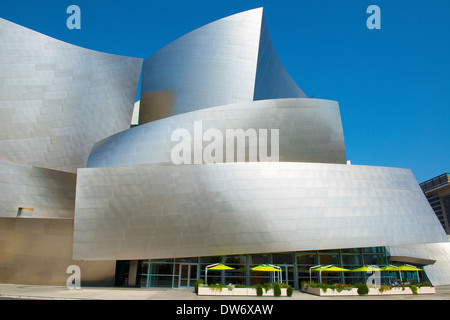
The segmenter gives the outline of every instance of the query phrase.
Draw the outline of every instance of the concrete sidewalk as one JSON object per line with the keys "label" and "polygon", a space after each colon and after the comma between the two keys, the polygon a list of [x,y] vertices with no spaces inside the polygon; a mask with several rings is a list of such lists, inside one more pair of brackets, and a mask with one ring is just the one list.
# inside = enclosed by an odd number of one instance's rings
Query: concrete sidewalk
{"label": "concrete sidewalk", "polygon": [[[222,296],[218,297],[210,296],[197,296],[192,289],[174,289],[152,288],[114,288],[92,287],[83,287],[80,289],[69,289],[64,286],[21,285],[19,284],[0,284],[0,299],[22,299],[45,300],[259,300],[261,301],[270,299],[270,297],[230,297]],[[436,287],[436,294],[428,295],[403,295],[381,296],[330,297],[321,297],[305,293],[295,290],[292,297],[277,297],[276,300],[450,300],[450,285]]]}

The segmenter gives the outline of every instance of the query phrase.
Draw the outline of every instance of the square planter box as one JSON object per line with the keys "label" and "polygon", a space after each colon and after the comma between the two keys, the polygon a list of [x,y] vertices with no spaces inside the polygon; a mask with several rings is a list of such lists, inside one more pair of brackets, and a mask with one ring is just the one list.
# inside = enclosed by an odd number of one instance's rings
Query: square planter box
{"label": "square planter box", "polygon": [[302,290],[304,292],[320,296],[347,296],[358,295],[357,290],[356,288],[352,288],[352,290],[343,290],[339,292],[339,291],[331,289],[327,289],[325,293],[321,288],[304,287]]}
{"label": "square planter box", "polygon": [[[358,296],[357,288],[353,288],[350,291],[346,290],[339,292],[336,290],[329,289],[325,292],[319,288],[303,287],[302,290],[304,292],[320,296]],[[369,293],[365,296],[384,295],[413,295],[411,288],[407,287],[405,288],[392,288],[388,290],[382,292],[377,288],[369,288]],[[435,294],[435,287],[423,287],[418,289],[418,294]]]}
{"label": "square planter box", "polygon": [[[234,288],[233,291],[233,295],[236,296],[247,296],[249,295],[249,291],[253,289],[250,288]],[[255,291],[255,296],[256,294],[256,289]]]}
{"label": "square planter box", "polygon": [[421,294],[435,294],[436,292],[435,287],[420,287],[422,288],[418,288],[418,293]]}
{"label": "square planter box", "polygon": [[[221,296],[257,296],[256,288],[234,288],[231,290],[228,289],[228,287],[223,287],[222,290],[213,289],[208,287],[198,286],[198,295]],[[267,294],[263,288],[263,296],[274,296],[273,289],[269,289]],[[287,296],[287,288],[281,288],[281,296]]]}

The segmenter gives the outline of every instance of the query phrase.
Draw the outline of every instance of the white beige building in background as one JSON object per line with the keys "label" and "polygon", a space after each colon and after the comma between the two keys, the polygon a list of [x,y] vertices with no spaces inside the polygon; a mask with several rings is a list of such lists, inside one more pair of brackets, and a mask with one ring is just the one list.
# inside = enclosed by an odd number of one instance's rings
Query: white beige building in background
{"label": "white beige building in background", "polygon": [[[75,264],[81,267],[83,285],[113,285],[185,287],[204,275],[204,267],[211,262],[226,262],[241,272],[220,274],[221,280],[253,283],[265,277],[248,271],[256,263],[274,263],[282,266],[285,281],[297,288],[309,265],[327,262],[355,268],[364,264],[412,263],[425,268],[428,279],[435,285],[450,284],[450,248],[448,239],[410,169],[354,165],[347,163],[343,131],[338,102],[307,98],[283,67],[273,47],[262,10],[258,8],[222,19],[195,30],[171,43],[146,60],[95,52],[58,41],[4,20],[0,20],[0,283],[66,284],[66,267]],[[247,144],[245,161],[224,156],[239,153],[238,144],[222,143],[216,163],[173,164],[172,152],[175,144],[171,136],[176,129],[184,129],[195,137],[195,123],[202,123],[202,133],[213,129],[224,137],[229,129],[279,131],[275,144],[268,133],[265,139],[267,149],[262,157],[260,145]],[[192,142],[191,157],[210,147],[210,140]],[[140,102],[134,102],[142,69]],[[328,275],[331,282],[344,275]],[[278,153],[276,161],[270,156],[276,149]],[[259,155],[256,160],[249,156],[252,152]]]}

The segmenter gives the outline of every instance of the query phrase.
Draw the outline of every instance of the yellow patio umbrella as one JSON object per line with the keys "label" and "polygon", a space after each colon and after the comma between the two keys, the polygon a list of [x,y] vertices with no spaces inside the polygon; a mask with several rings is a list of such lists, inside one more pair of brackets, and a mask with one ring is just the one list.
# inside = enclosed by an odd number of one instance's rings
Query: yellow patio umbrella
{"label": "yellow patio umbrella", "polygon": [[367,265],[354,269],[353,269],[349,271],[356,272],[366,272],[381,271],[381,269],[377,267],[375,267],[368,265]]}
{"label": "yellow patio umbrella", "polygon": [[207,267],[208,270],[234,270],[234,268],[227,266],[223,264],[218,264],[216,265],[215,265],[211,267]]}
{"label": "yellow patio umbrella", "polygon": [[[365,265],[363,266],[355,269],[349,270],[352,272],[362,272],[366,273],[370,272],[381,271],[380,268],[373,266],[369,265]],[[364,280],[366,283],[366,274],[364,274]]]}
{"label": "yellow patio umbrella", "polygon": [[401,277],[401,271],[416,271],[417,273],[418,280],[420,283],[419,272],[420,271],[424,270],[411,265],[406,264],[398,267],[397,266],[397,270],[400,271],[400,279]]}
{"label": "yellow patio umbrella", "polygon": [[332,265],[330,265],[324,266],[319,265],[311,268],[310,269],[310,282],[311,280],[311,271],[319,271],[319,280],[321,284],[321,275],[322,271],[329,272],[338,272],[351,271],[351,270],[339,267]]}
{"label": "yellow patio umbrella", "polygon": [[383,271],[398,271],[397,267],[398,269],[398,267],[390,265],[386,265],[388,266],[381,267],[380,270]]}
{"label": "yellow patio umbrella", "polygon": [[391,265],[387,265],[379,269],[382,271],[399,271],[400,280],[401,282],[402,280],[401,273],[402,272],[398,270],[398,267],[396,266]]}
{"label": "yellow patio umbrella", "polygon": [[321,269],[321,271],[332,272],[338,272],[349,271],[351,270],[339,267],[332,265],[334,266],[329,266]]}
{"label": "yellow patio umbrella", "polygon": [[208,270],[214,270],[218,271],[225,270],[234,270],[234,268],[230,267],[220,263],[215,263],[217,264],[208,265],[205,269],[205,284],[207,284],[207,274]]}
{"label": "yellow patio umbrella", "polygon": [[251,268],[252,271],[280,271],[280,269],[278,268],[273,267],[269,265],[259,265],[259,266]]}
{"label": "yellow patio umbrella", "polygon": [[270,265],[264,264],[266,265],[261,265],[251,268],[250,270],[254,271],[258,271],[275,272],[279,272],[279,281],[281,284],[282,280],[282,274],[281,267],[279,267],[274,265]]}
{"label": "yellow patio umbrella", "polygon": [[397,266],[397,270],[406,271],[422,271],[423,269],[415,267],[416,266],[408,265],[403,265],[398,267]]}

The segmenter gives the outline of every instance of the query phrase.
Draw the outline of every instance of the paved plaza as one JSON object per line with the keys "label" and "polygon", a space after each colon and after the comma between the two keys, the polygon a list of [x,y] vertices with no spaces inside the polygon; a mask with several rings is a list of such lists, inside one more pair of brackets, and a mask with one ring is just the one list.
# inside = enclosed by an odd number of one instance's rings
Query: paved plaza
{"label": "paved plaza", "polygon": [[337,297],[321,297],[305,293],[295,290],[291,297],[258,297],[220,296],[216,297],[212,296],[199,296],[194,293],[192,289],[173,289],[151,288],[115,288],[93,287],[83,287],[79,289],[69,289],[64,286],[21,285],[19,284],[0,284],[0,299],[18,299],[49,300],[173,300],[258,300],[262,302],[273,299],[278,300],[358,300],[362,301],[369,300],[450,300],[450,285],[436,287],[436,294],[422,295],[359,296]]}

